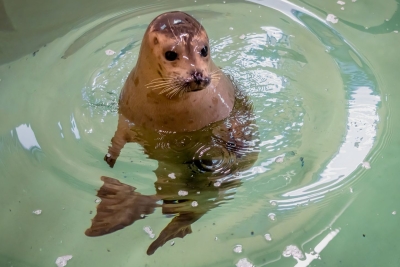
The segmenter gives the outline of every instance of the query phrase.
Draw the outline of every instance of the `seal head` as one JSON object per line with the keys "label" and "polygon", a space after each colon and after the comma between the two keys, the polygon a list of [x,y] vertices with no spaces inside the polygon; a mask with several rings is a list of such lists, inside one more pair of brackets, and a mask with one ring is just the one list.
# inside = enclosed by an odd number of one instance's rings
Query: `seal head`
{"label": "seal head", "polygon": [[226,118],[229,114],[233,106],[235,90],[232,83],[212,61],[207,33],[201,24],[188,14],[176,11],[162,14],[155,18],[148,27],[144,35],[137,64],[128,78],[121,94],[120,101],[120,112],[128,119],[137,125],[158,130],[185,131],[191,131],[199,129],[213,122]]}

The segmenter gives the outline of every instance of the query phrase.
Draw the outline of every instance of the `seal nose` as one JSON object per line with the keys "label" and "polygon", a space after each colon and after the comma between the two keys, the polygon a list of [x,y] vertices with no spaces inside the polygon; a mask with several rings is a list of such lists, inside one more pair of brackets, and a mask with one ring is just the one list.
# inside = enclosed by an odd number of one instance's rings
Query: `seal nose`
{"label": "seal nose", "polygon": [[203,85],[205,88],[210,82],[210,81],[209,77],[204,77],[202,72],[196,71],[195,70],[192,74],[193,80],[196,85]]}

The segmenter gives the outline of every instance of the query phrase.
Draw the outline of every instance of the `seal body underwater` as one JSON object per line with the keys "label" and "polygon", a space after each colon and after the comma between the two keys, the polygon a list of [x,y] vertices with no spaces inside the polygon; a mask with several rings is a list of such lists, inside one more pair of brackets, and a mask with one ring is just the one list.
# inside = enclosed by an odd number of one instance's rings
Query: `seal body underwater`
{"label": "seal body underwater", "polygon": [[155,172],[157,179],[155,183],[156,194],[149,196],[141,195],[136,188],[109,177],[101,177],[104,183],[96,195],[102,198],[91,226],[85,233],[89,236],[101,236],[123,228],[153,212],[155,208],[161,207],[163,214],[172,214],[176,215],[146,251],[150,255],[169,240],[191,233],[191,224],[197,220],[207,212],[220,204],[228,195],[233,194],[231,189],[241,185],[240,173],[253,165],[258,155],[258,132],[252,105],[248,98],[214,63],[211,58],[208,36],[200,23],[188,14],[181,12],[169,12],[160,15],[151,22],[144,35],[137,63],[129,75],[121,92],[119,103],[119,116],[117,129],[104,160],[113,167],[124,145],[129,142],[136,142],[140,144],[149,158],[157,161],[158,166]]}

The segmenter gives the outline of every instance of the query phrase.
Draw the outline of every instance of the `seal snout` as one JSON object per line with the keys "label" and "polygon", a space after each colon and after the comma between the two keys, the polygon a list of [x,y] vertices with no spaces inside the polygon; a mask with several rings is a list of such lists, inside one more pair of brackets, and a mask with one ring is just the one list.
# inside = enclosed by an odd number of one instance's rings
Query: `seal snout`
{"label": "seal snout", "polygon": [[211,80],[210,77],[206,76],[203,75],[203,72],[199,71],[194,71],[191,73],[191,77],[189,82],[190,92],[201,90],[208,86],[209,85]]}

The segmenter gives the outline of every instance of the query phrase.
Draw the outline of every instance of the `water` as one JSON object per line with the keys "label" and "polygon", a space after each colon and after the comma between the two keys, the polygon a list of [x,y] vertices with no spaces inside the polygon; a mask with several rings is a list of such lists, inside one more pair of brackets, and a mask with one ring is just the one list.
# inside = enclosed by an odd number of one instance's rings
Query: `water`
{"label": "water", "polygon": [[[360,1],[338,5],[335,1],[324,6],[317,1],[296,2],[256,1],[208,3],[157,2],[117,12],[111,11],[86,21],[35,52],[0,66],[0,118],[0,167],[2,171],[0,240],[0,266],[55,266],[56,258],[66,255],[73,255],[67,266],[230,266],[252,264],[256,266],[350,266],[398,266],[400,259],[396,253],[399,200],[397,192],[396,113],[397,53],[397,15],[390,13],[395,2],[367,17],[361,13],[373,8],[373,4]],[[109,176],[136,188],[142,195],[153,195],[155,191],[157,161],[148,158],[139,144],[130,144],[125,147],[114,170],[108,167],[102,159],[117,126],[117,101],[120,90],[129,72],[136,62],[142,36],[149,22],[161,12],[179,7],[200,20],[208,33],[214,62],[232,76],[253,102],[259,133],[261,150],[256,163],[240,175],[241,184],[223,201],[216,198],[218,205],[192,224],[192,234],[171,240],[149,257],[145,251],[153,240],[143,229],[150,229],[157,236],[172,219],[157,209],[154,213],[124,229],[102,237],[90,238],[84,234],[96,212],[96,192],[102,185],[101,176]],[[337,24],[324,21],[329,13],[340,18]],[[201,207],[201,197],[194,202]],[[233,252],[239,245],[241,253]]]}

